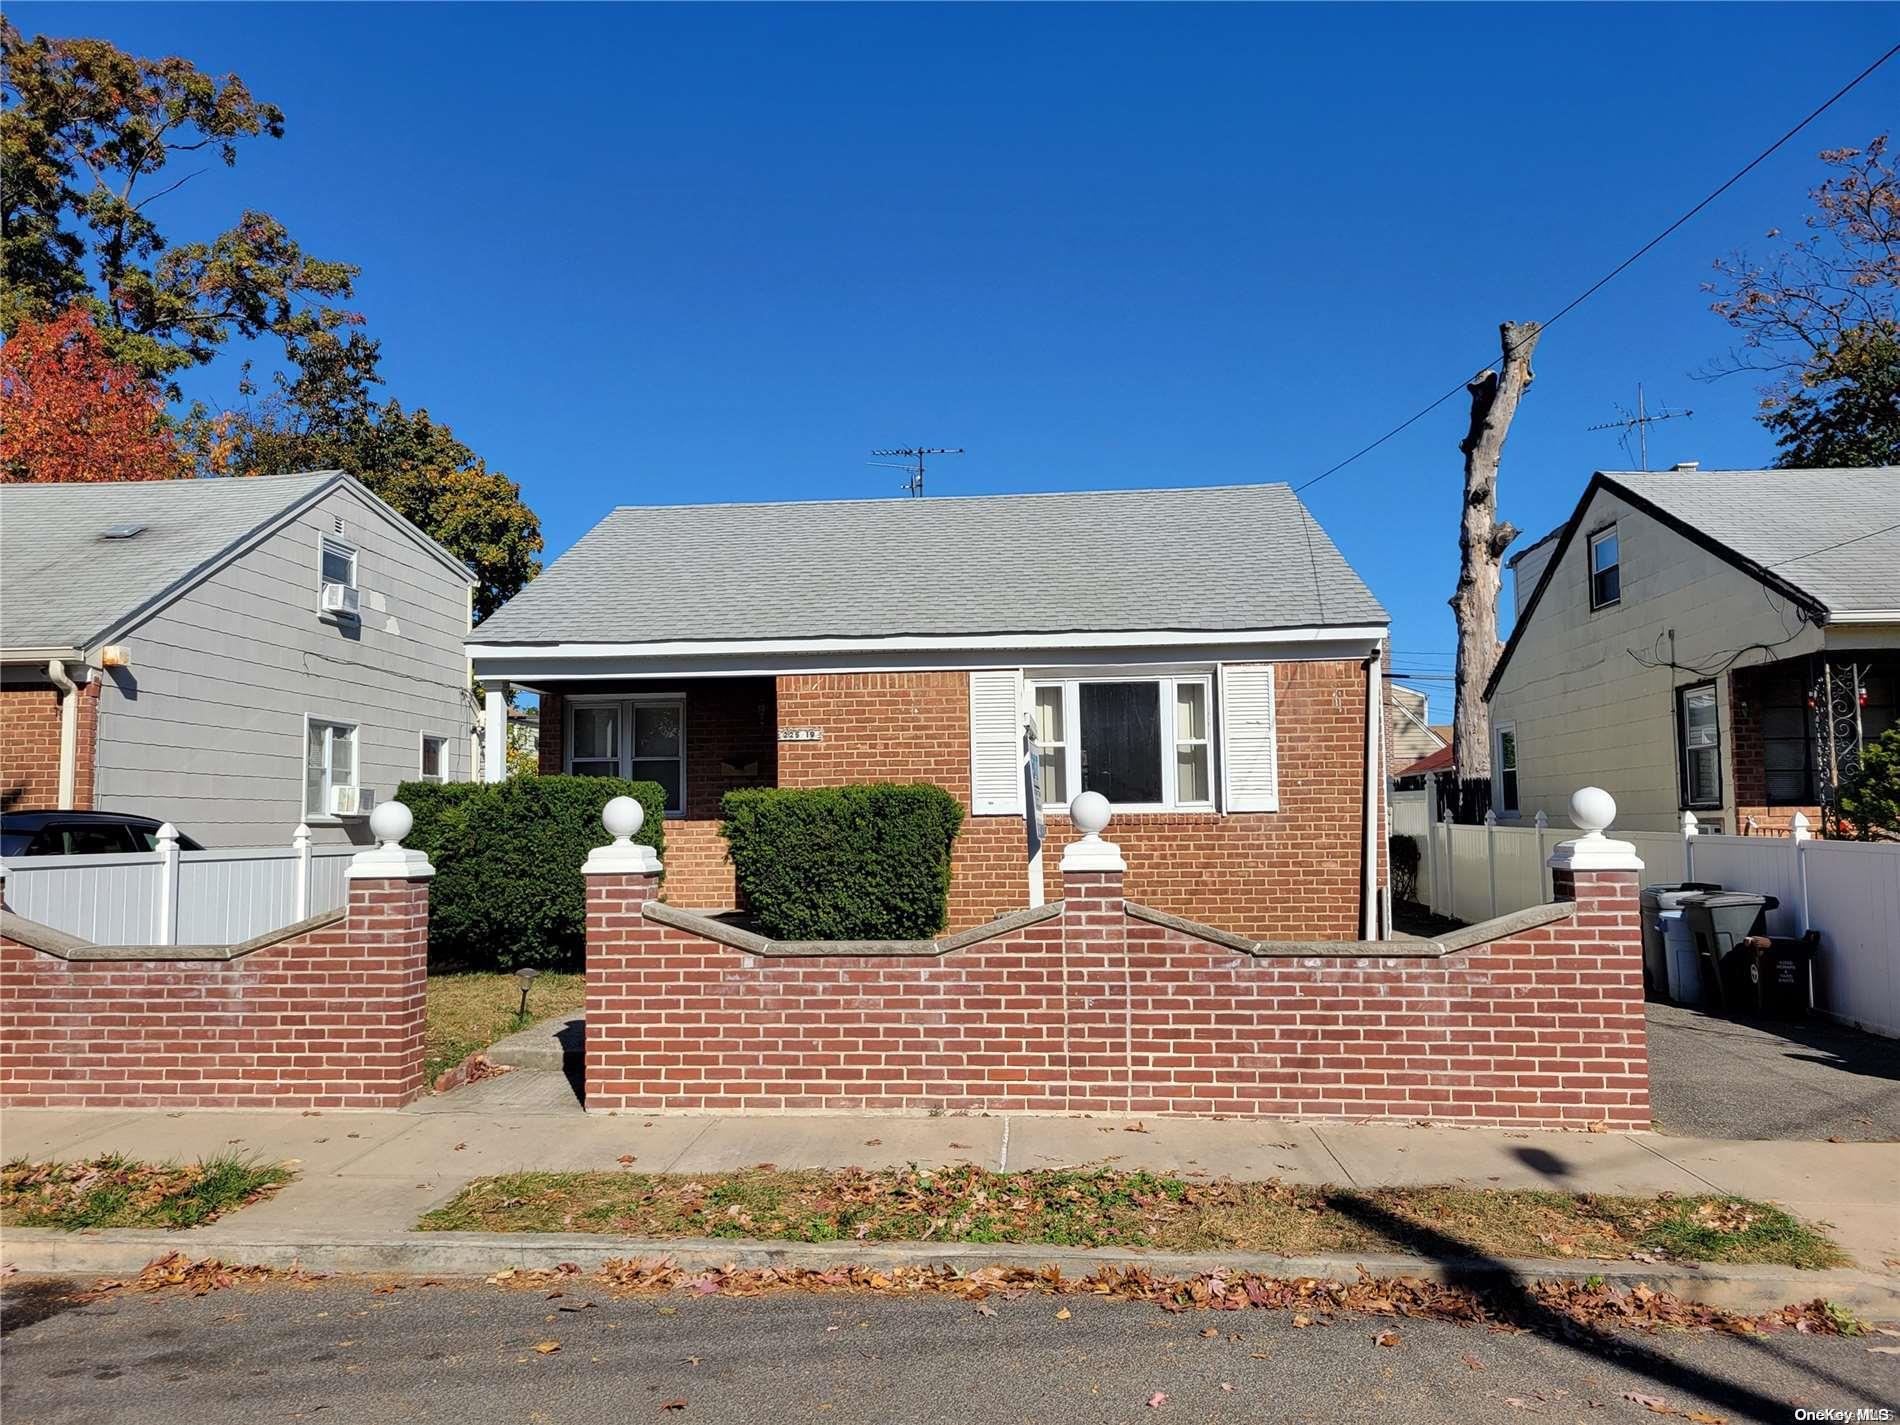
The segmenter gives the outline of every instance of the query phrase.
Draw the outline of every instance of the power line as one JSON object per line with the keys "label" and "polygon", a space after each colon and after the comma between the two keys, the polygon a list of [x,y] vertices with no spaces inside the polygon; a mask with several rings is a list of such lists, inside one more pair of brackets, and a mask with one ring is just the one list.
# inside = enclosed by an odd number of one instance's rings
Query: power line
{"label": "power line", "polygon": [[1779,568],[1792,563],[1888,533],[1900,530],[1900,522],[1876,530],[1854,536],[1765,566],[1769,569]]}
{"label": "power line", "polygon": [[[1542,332],[1562,319],[1702,211],[1900,52],[1900,44],[1896,44],[1691,208],[1539,325]],[[1470,381],[1490,367],[1487,363],[1402,422],[1326,470],[1296,487],[1295,493],[1301,493],[1361,459],[1407,429],[1467,387]]]}

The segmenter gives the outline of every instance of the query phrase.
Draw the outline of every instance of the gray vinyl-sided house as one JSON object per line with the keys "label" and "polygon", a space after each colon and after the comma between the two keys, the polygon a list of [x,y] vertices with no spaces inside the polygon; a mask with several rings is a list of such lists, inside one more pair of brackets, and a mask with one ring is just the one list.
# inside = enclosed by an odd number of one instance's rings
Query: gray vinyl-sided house
{"label": "gray vinyl-sided house", "polygon": [[1597,472],[1565,524],[1512,559],[1518,618],[1486,691],[1493,738],[1493,808],[1501,819],[1531,818],[1540,810],[1559,825],[1572,788],[1599,784],[1616,796],[1620,825],[1632,830],[1669,831],[1690,811],[1709,830],[1786,833],[1797,811],[1816,823],[1831,810],[1836,784],[1858,766],[1861,748],[1900,720],[1900,467],[1802,470],[1707,470],[1685,465],[1665,472]]}
{"label": "gray vinyl-sided house", "polygon": [[286,845],[301,821],[319,842],[366,841],[368,810],[410,778],[468,779],[474,714],[463,642],[470,627],[472,572],[348,474],[333,471],[257,478],[0,486],[0,812],[67,807],[132,812],[163,819],[206,847]]}

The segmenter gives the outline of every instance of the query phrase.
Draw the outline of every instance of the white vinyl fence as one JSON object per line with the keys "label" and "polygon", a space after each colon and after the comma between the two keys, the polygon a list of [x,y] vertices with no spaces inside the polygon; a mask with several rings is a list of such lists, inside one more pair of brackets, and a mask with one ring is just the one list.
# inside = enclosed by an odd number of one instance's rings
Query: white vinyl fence
{"label": "white vinyl fence", "polygon": [[[1611,831],[1610,836],[1631,842],[1644,862],[1644,884],[1701,881],[1777,897],[1780,907],[1768,914],[1768,933],[1794,936],[1811,928],[1821,932],[1822,946],[1815,970],[1816,1009],[1830,1017],[1888,1037],[1900,1037],[1900,844],[1818,840],[1806,835],[1803,817],[1793,838],[1695,834],[1693,817],[1686,817],[1684,833]],[[1432,824],[1420,835],[1419,893],[1434,912],[1471,923],[1551,900],[1550,873],[1544,863],[1553,848],[1576,833],[1547,826],[1541,813],[1532,826]]]}
{"label": "white vinyl fence", "polygon": [[6,901],[14,913],[100,945],[223,945],[237,943],[346,903],[346,874],[355,846],[311,847],[307,828],[300,827],[291,846],[181,851],[175,840],[161,836],[159,850],[141,853],[19,857],[6,862]]}

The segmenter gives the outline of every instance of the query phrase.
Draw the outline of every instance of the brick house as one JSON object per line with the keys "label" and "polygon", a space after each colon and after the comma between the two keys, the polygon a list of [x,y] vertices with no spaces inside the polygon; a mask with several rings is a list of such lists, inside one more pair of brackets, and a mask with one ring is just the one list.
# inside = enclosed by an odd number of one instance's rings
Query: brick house
{"label": "brick house", "polygon": [[467,781],[472,767],[472,714],[464,650],[474,577],[465,565],[347,474],[331,471],[244,479],[0,486],[0,811],[94,809],[152,815],[208,848],[287,844],[301,821],[319,843],[361,842],[374,798],[417,776]]}
{"label": "brick house", "polygon": [[1797,810],[1819,822],[1838,782],[1857,766],[1861,748],[1900,719],[1900,468],[1715,472],[1682,465],[1667,472],[1598,472],[1567,523],[1512,558],[1518,618],[1486,692],[1493,735],[1493,805],[1501,820],[1561,815],[1571,786],[1596,782],[1614,794],[1628,830],[1670,830],[1688,810],[1712,830],[1784,834]]}
{"label": "brick house", "polygon": [[683,908],[726,909],[736,896],[717,822],[721,797],[734,788],[922,780],[950,789],[970,812],[954,852],[949,928],[972,927],[1034,900],[1024,817],[1026,723],[1038,742],[1036,785],[1048,829],[1039,872],[1045,897],[1060,896],[1056,862],[1073,835],[1064,808],[1085,788],[1108,796],[1133,867],[1128,893],[1158,908],[1255,936],[1342,938],[1379,935],[1384,819],[1379,687],[1388,616],[1287,486],[735,505],[618,508],[470,637],[469,655],[497,719],[509,686],[539,694],[541,771],[623,775],[658,781],[668,792],[665,897]]}

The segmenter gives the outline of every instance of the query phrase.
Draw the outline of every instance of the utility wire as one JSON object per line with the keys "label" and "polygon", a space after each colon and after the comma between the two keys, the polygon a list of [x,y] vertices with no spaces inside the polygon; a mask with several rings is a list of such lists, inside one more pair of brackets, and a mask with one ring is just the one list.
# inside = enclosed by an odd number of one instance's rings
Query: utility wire
{"label": "utility wire", "polygon": [[1786,565],[1888,533],[1900,530],[1900,522],[1879,529],[1847,538],[1765,566],[1769,569],[1781,568]]}
{"label": "utility wire", "polygon": [[[1896,44],[1691,208],[1542,323],[1539,334],[1569,314],[1676,231],[1683,226],[1899,53],[1900,44]],[[1389,441],[1459,393],[1491,365],[1487,363],[1402,422],[1321,473],[1294,488],[1299,494],[1346,468]]]}

